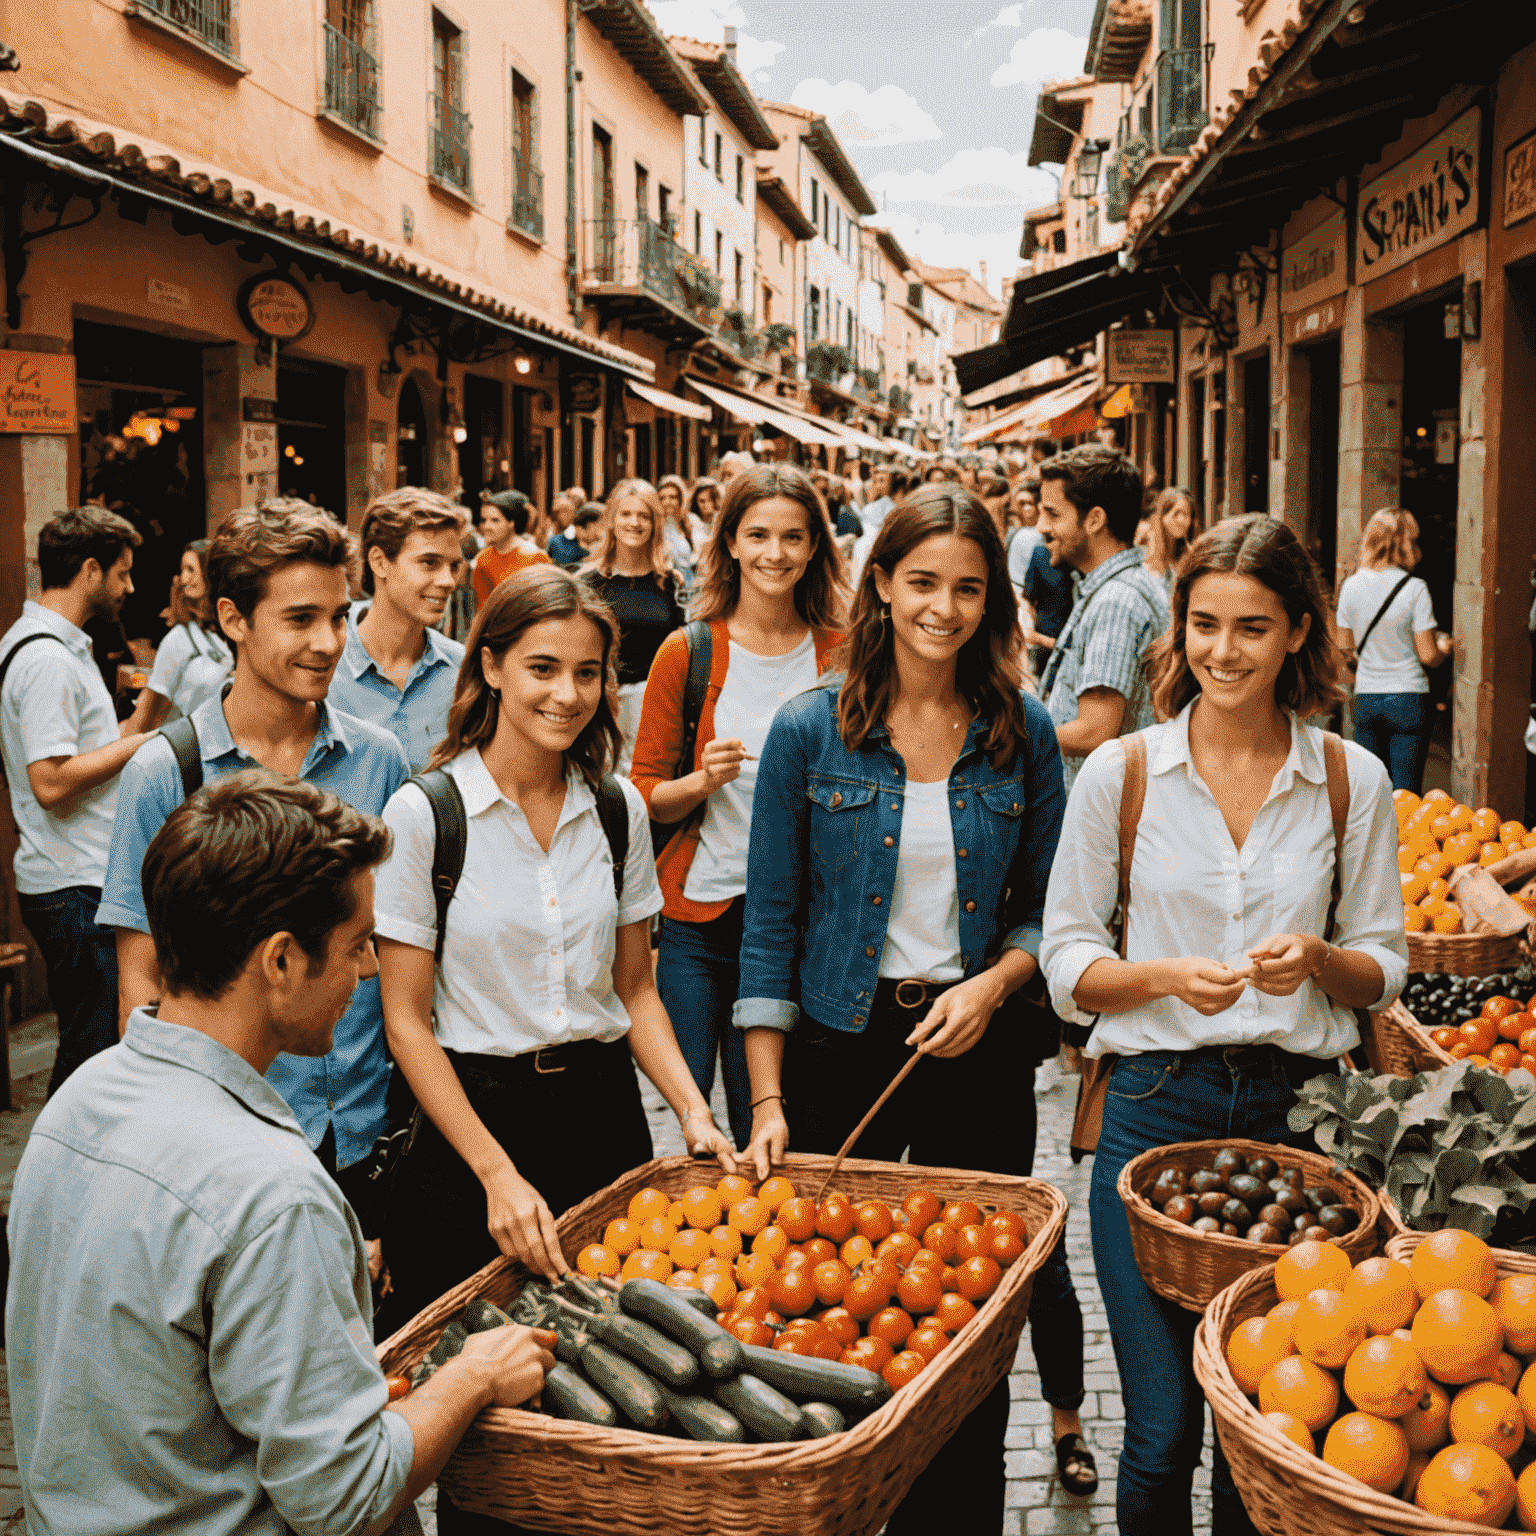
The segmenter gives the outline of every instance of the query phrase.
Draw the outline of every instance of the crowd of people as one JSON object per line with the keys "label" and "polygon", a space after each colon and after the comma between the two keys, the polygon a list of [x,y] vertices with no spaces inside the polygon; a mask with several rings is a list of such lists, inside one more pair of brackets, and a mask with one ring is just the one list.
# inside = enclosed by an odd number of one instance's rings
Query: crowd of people
{"label": "crowd of people", "polygon": [[[1187,492],[1149,496],[1128,457],[1096,444],[840,477],[732,454],[706,479],[621,480],[600,504],[574,486],[544,514],[516,490],[486,496],[476,530],[453,500],[413,487],[376,498],[352,537],[323,510],[281,498],[239,511],[185,552],[150,682],[121,723],[84,631],[132,592],[136,529],[100,507],[59,514],[38,536],[39,595],[0,641],[0,747],[20,835],[15,878],[59,1018],[60,1054],[12,1198],[6,1328],[19,1465],[34,1530],[81,1530],[81,1498],[144,1526],[206,1510],[206,1530],[387,1529],[426,1487],[479,1407],[530,1398],[550,1361],[547,1335],[501,1329],[400,1404],[388,1404],[371,1346],[500,1252],[553,1279],[566,1270],[555,1217],[651,1156],[636,1066],[666,1099],[693,1151],[764,1178],[785,1151],[832,1152],[914,1048],[922,1060],[863,1135],[860,1155],[1028,1175],[1035,1152],[1034,1068],[1066,1042],[1084,1056],[1076,1145],[1093,1151],[1092,1244],[1127,1407],[1116,1511],[1125,1535],[1186,1530],[1204,1408],[1191,1366],[1193,1316],[1156,1297],[1139,1275],[1115,1181],[1126,1160],[1165,1142],[1232,1134],[1285,1143],[1294,1089],[1357,1042],[1351,1010],[1391,1001],[1406,978],[1392,785],[1424,764],[1397,743],[1410,727],[1405,643],[1421,670],[1449,652],[1415,580],[1412,518],[1380,512],[1334,617],[1316,563],[1284,522],[1253,514],[1200,530]],[[1036,1276],[1029,1323],[1064,1487],[1090,1493],[1100,1472],[1082,1432],[1082,1318],[1060,1247]],[[887,1527],[896,1534],[945,1523],[953,1486],[976,1489],[975,1528],[1002,1527],[1006,1381],[941,1450]],[[1357,634],[1356,705],[1373,751],[1327,732]],[[1220,1536],[1251,1530],[1218,1450],[1214,1499]],[[438,1495],[444,1536],[487,1524]],[[728,1126],[708,1107],[721,1072]]]}

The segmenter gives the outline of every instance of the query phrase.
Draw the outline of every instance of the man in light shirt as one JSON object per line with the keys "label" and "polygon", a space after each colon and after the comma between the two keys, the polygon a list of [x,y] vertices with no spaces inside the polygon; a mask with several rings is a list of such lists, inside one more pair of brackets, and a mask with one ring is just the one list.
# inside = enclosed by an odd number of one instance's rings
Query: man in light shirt
{"label": "man in light shirt", "polygon": [[79,1065],[117,1039],[117,969],[113,934],[95,921],[114,820],[119,773],[148,734],[124,734],[83,626],[97,618],[114,621],[133,587],[130,572],[140,536],[128,521],[102,508],[87,507],[51,518],[38,535],[38,562],[42,590],[0,640],[0,747],[20,841],[14,863],[21,917],[39,945],[58,1022],[59,1045],[49,1085],[51,1095]]}

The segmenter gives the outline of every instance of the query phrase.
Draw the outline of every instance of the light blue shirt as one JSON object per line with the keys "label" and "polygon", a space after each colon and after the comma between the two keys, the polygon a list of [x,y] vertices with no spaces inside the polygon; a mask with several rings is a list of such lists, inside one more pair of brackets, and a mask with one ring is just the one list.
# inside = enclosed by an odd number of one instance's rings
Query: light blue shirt
{"label": "light blue shirt", "polygon": [[374,1354],[367,1259],[357,1218],[309,1150],[289,1107],[245,1061],[201,1032],[163,1022],[142,1008],[131,1014],[124,1041],[86,1062],[43,1109],[21,1160],[10,1205],[11,1271],[5,1318],[11,1405],[20,1478],[32,1536],[104,1536],[153,1530],[212,1536],[308,1536],[361,1530],[380,1519],[407,1482],[414,1438],[403,1416],[384,1411],[388,1391]]}
{"label": "light blue shirt", "polygon": [[383,674],[363,643],[356,627],[372,606],[365,602],[353,605],[348,616],[345,649],[332,680],[328,698],[335,707],[391,731],[402,747],[414,773],[424,769],[434,747],[444,738],[465,647],[430,627],[425,630],[426,646],[401,689]]}
{"label": "light blue shirt", "polygon": [[[385,1049],[379,985],[376,977],[362,981],[336,1029],[332,1052],[321,1058],[278,1057],[266,1078],[291,1107],[313,1148],[321,1144],[328,1124],[334,1124],[338,1168],[345,1168],[365,1157],[383,1126],[390,1065]],[[121,775],[117,815],[97,922],[106,926],[149,932],[140,877],[145,850],[172,811],[183,802],[182,783],[170,745],[158,736],[139,749]],[[403,749],[388,731],[321,703],[319,728],[298,776],[366,813],[378,816],[393,793],[410,775]],[[235,745],[219,697],[192,712],[206,782],[261,765]]]}

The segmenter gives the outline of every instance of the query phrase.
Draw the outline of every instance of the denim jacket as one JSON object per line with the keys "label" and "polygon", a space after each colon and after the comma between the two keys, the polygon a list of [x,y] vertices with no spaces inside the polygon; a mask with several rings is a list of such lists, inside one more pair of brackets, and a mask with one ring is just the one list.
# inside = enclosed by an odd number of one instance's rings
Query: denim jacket
{"label": "denim jacket", "polygon": [[[738,998],[732,1015],[735,1027],[793,1029],[802,1012],[830,1028],[858,1033],[866,1023],[876,986],[894,889],[904,801],[905,770],[884,726],[875,727],[858,753],[848,752],[837,729],[838,676],[787,702],[776,715],[761,757],[754,791]],[[981,748],[990,722],[974,720],[948,780],[959,899],[960,949],[967,979],[1005,946],[1039,955],[1046,889],[1064,812],[1062,766],[1053,725],[1043,705],[1025,695],[1027,741],[1003,770],[994,770]]]}

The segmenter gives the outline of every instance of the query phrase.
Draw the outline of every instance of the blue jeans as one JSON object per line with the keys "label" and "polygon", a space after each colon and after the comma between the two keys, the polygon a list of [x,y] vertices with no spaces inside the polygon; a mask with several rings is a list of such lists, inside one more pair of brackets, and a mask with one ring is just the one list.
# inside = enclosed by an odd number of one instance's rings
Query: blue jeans
{"label": "blue jeans", "polygon": [[48,1090],[50,1097],[86,1059],[118,1042],[118,974],[114,931],[97,925],[94,917],[101,898],[101,888],[78,886],[40,894],[17,894],[21,917],[37,943],[45,964],[48,991],[58,1020],[59,1043]]}
{"label": "blue jeans", "polygon": [[751,1136],[751,1090],[742,1031],[731,1026],[732,1008],[738,997],[744,899],[738,896],[723,915],[704,924],[662,917],[656,976],[659,994],[671,1020],[681,1052],[700,1091],[708,1098],[712,1093],[717,1055],[722,1057],[731,1138],[738,1149],[746,1146]]}
{"label": "blue jeans", "polygon": [[[1301,1082],[1331,1069],[1329,1063],[1262,1048],[1231,1048],[1227,1058],[1219,1047],[1197,1054],[1157,1051],[1120,1059],[1113,1070],[1091,1182],[1090,1209],[1094,1261],[1109,1324],[1125,1407],[1125,1435],[1117,1482],[1117,1519],[1120,1536],[1188,1536],[1192,1529],[1191,1494],[1193,1471],[1201,1460],[1205,1401],[1192,1369],[1192,1344],[1200,1316],[1156,1295],[1142,1279],[1132,1247],[1128,1218],[1115,1184],[1125,1163],[1151,1148],[1184,1141],[1232,1137],[1300,1147],[1306,1140],[1287,1129],[1286,1116]],[[1213,1536],[1247,1536],[1255,1530],[1239,1499],[1218,1441],[1212,1471]]]}
{"label": "blue jeans", "polygon": [[1428,693],[1356,693],[1354,709],[1356,741],[1375,755],[1388,767],[1394,789],[1405,789],[1420,794],[1433,716]]}

